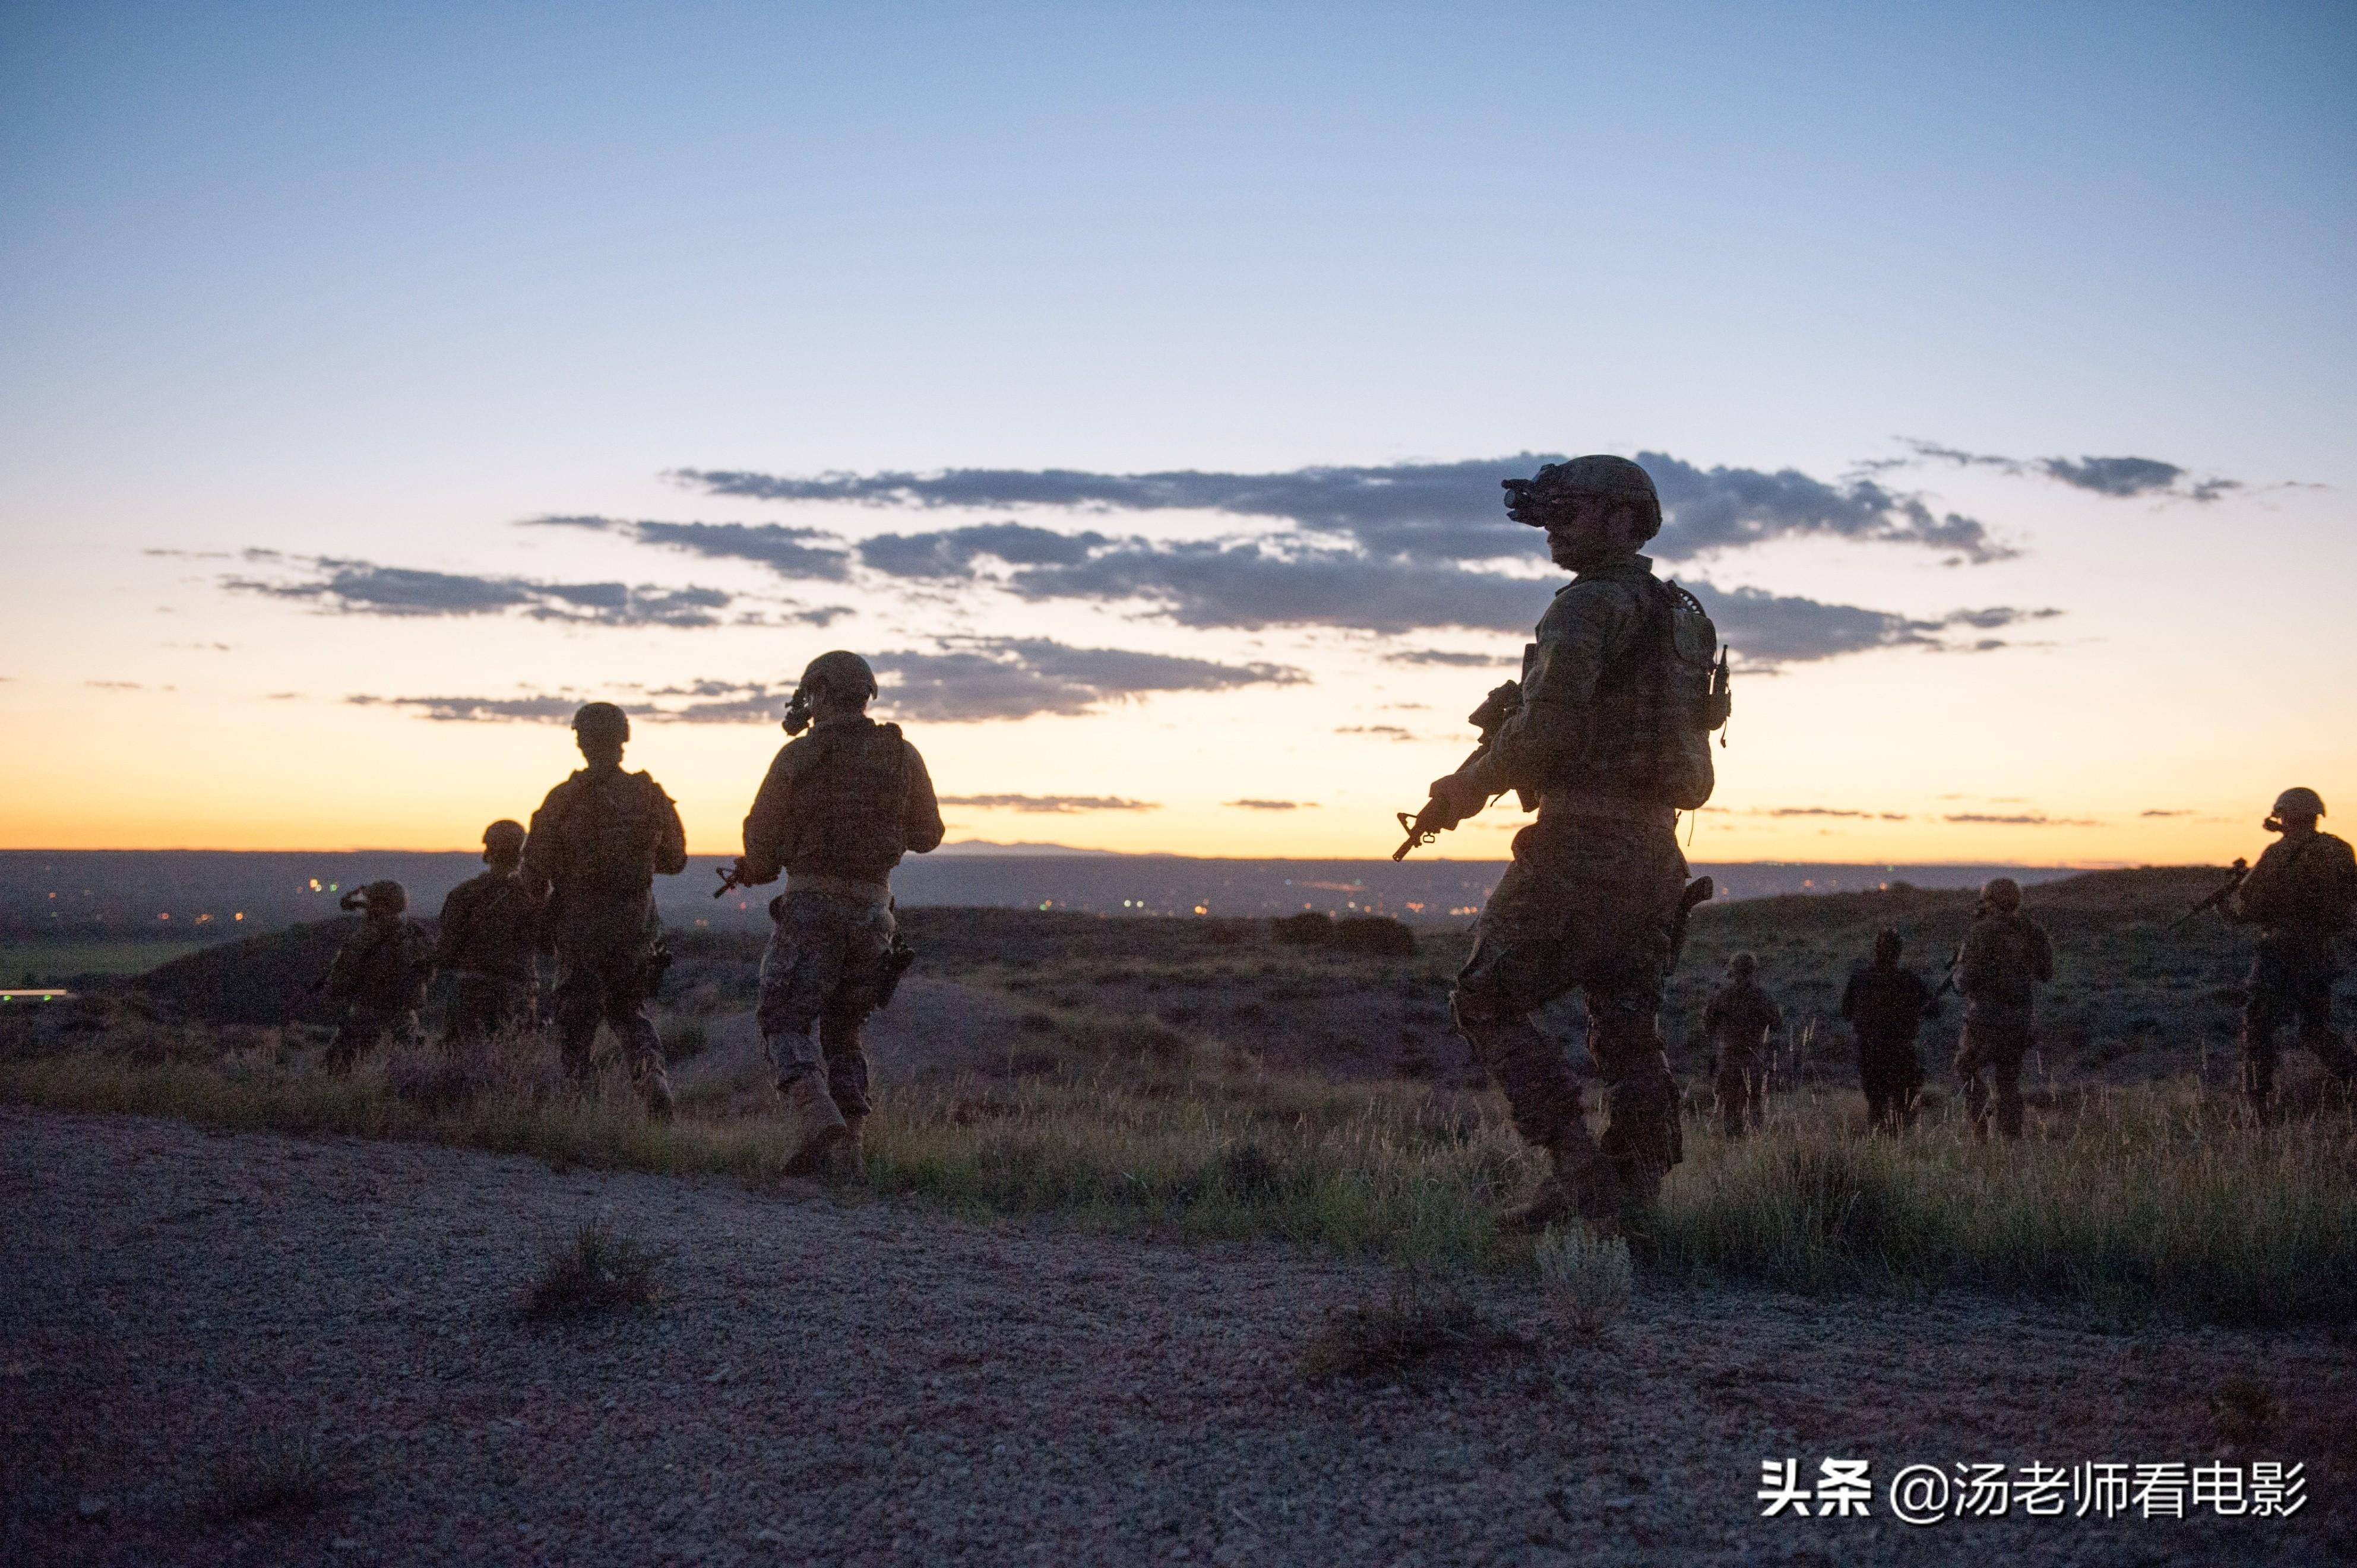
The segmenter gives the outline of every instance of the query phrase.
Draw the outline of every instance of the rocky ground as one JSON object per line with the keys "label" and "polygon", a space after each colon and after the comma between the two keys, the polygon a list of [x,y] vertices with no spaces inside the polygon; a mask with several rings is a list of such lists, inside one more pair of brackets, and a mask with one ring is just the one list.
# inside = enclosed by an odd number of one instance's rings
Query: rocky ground
{"label": "rocky ground", "polygon": [[[1384,1299],[1382,1272],[1272,1247],[1210,1250],[841,1204],[816,1187],[768,1194],[642,1176],[600,1176],[434,1147],[200,1133],[175,1123],[0,1112],[0,1562],[32,1563],[1493,1563],[1944,1562],[1984,1553],[2025,1563],[2317,1563],[2357,1552],[2357,1373],[2345,1336],[2170,1331],[2106,1337],[2052,1312],[1959,1296],[1912,1305],[1656,1290],[1598,1348],[1555,1339],[1536,1291],[1507,1280],[1481,1286],[1488,1305],[1539,1346],[1437,1369],[1406,1385],[1306,1384],[1299,1349],[1329,1308]],[[2001,1518],[1908,1527],[1892,1519],[1883,1483],[1908,1463],[2216,1462],[2305,1461],[2308,1504],[2295,1518]],[[662,1305],[552,1328],[517,1316],[544,1246],[594,1217],[670,1251]],[[1762,1459],[1866,1458],[1877,1481],[1867,1519],[1760,1517]],[[326,1492],[254,1518],[223,1513],[274,1443],[323,1457]]]}

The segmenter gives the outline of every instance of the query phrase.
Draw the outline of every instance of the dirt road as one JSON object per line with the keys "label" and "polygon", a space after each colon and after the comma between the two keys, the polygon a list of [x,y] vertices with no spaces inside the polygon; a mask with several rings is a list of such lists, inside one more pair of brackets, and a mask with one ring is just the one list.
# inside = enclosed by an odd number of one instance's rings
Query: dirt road
{"label": "dirt road", "polygon": [[[201,1133],[174,1123],[0,1112],[0,1559],[11,1563],[1332,1563],[1852,1562],[2318,1563],[2352,1549],[2356,1380],[2349,1348],[2319,1332],[2257,1337],[2207,1330],[2104,1337],[2057,1314],[1959,1296],[1915,1306],[1652,1290],[1601,1348],[1553,1348],[1457,1368],[1418,1388],[1307,1387],[1295,1368],[1303,1337],[1330,1306],[1383,1299],[1382,1272],[1270,1247],[1210,1250],[841,1204],[815,1187],[770,1195],[649,1176],[592,1175],[432,1147]],[[2308,1504],[2295,1518],[2004,1517],[1910,1528],[1892,1519],[1885,1485],[1906,1464],[2248,1463],[2305,1460]],[[514,1314],[544,1242],[596,1216],[673,1251],[665,1306],[572,1327],[528,1327]],[[333,1460],[339,1494],[319,1506],[237,1521],[215,1517],[221,1470],[272,1434],[316,1442]],[[1808,1485],[1824,1457],[1870,1462],[1867,1518],[1761,1517],[1761,1461],[1789,1457]],[[2239,1377],[2281,1402],[2263,1435],[2230,1444],[2211,1402]],[[1489,1304],[1530,1336],[1549,1332],[1534,1293],[1493,1282]]]}

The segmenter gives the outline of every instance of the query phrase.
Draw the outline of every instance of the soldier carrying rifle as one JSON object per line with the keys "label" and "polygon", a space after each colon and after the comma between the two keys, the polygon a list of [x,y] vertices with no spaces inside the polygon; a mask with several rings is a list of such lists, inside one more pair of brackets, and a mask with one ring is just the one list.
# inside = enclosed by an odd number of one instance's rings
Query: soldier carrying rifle
{"label": "soldier carrying rifle", "polygon": [[[1508,1228],[1533,1231],[1571,1215],[1641,1228],[1664,1173],[1681,1158],[1677,1095],[1656,1019],[1689,889],[1675,820],[1707,800],[1715,783],[1707,737],[1728,715],[1725,668],[1711,620],[1687,591],[1657,578],[1639,548],[1661,528],[1659,496],[1643,468],[1619,456],[1593,456],[1543,467],[1534,478],[1505,480],[1508,515],[1545,532],[1550,559],[1576,575],[1555,597],[1525,653],[1518,699],[1458,771],[1432,782],[1429,803],[1408,824],[1411,840],[1454,826],[1510,789],[1537,799],[1538,821],[1515,835],[1512,864],[1488,901],[1451,1000],[1458,1027],[1508,1098],[1519,1133],[1550,1155],[1554,1171],[1532,1199],[1503,1217]],[[1609,1122],[1599,1144],[1587,1130],[1577,1082],[1561,1048],[1533,1026],[1530,1014],[1577,985],[1587,992],[1588,1051],[1605,1082]]]}
{"label": "soldier carrying rifle", "polygon": [[2244,1090],[2254,1114],[2264,1124],[2269,1114],[2279,1032],[2296,1022],[2299,1037],[2344,1087],[2357,1081],[2357,1057],[2331,1026],[2332,992],[2337,969],[2335,944],[2357,908],[2357,861],[2348,842],[2318,828],[2326,807],[2315,790],[2297,786],[2279,794],[2264,827],[2281,836],[2226,893],[2222,907],[2228,918],[2260,926],[2260,938],[2250,977],[2241,1040]]}

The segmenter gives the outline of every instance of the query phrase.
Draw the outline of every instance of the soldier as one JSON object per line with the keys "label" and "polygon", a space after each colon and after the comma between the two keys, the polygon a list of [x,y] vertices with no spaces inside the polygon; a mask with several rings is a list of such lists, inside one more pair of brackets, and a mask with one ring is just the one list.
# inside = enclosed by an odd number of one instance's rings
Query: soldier
{"label": "soldier", "polygon": [[2021,890],[2013,878],[1998,877],[1983,886],[1974,924],[1961,945],[1953,967],[1955,986],[1964,998],[1965,1018],[1953,1066],[1976,1141],[1987,1140],[1991,1097],[1983,1075],[1994,1079],[1996,1127],[2005,1137],[2017,1139],[2022,1135],[2023,1107],[2019,1090],[2019,1070],[2031,1043],[2036,984],[2053,979],[2052,948],[2045,930],[2020,914]]}
{"label": "soldier", "polygon": [[[1538,821],[1515,835],[1512,862],[1480,916],[1475,945],[1451,996],[1458,1026],[1505,1093],[1521,1136],[1550,1153],[1554,1172],[1531,1200],[1502,1217],[1507,1228],[1532,1231],[1571,1214],[1641,1227],[1663,1174],[1681,1158],[1677,1092],[1656,1022],[1688,868],[1674,838],[1678,811],[1702,805],[1713,787],[1707,733],[1726,719],[1726,694],[1711,682],[1717,631],[1692,595],[1657,578],[1638,548],[1659,530],[1662,511],[1652,480],[1639,465],[1609,456],[1546,465],[1533,480],[1505,480],[1510,517],[1545,531],[1550,558],[1577,575],[1555,596],[1524,657],[1519,705],[1491,732],[1490,742],[1454,774],[1434,781],[1422,823],[1450,828],[1509,788],[1537,795]],[[1586,990],[1588,1053],[1604,1081],[1609,1123],[1599,1143],[1587,1130],[1577,1082],[1562,1050],[1534,1026],[1528,1015],[1577,985]]]}
{"label": "soldier", "polygon": [[419,1036],[418,1014],[433,968],[430,941],[420,924],[405,918],[406,891],[398,881],[380,880],[343,897],[339,907],[361,911],[362,922],[336,953],[322,987],[330,1002],[342,1007],[342,1019],[328,1057],[328,1070],[339,1075],[350,1072],[362,1053],[388,1036],[399,1043],[414,1042]]}
{"label": "soldier", "polygon": [[905,852],[926,853],[940,845],[945,831],[925,763],[896,725],[874,722],[864,711],[878,689],[871,667],[856,654],[839,650],[823,654],[807,667],[786,714],[790,741],[777,753],[744,823],[744,853],[728,874],[733,882],[756,886],[786,875],[786,888],[770,906],[776,925],[762,961],[757,1018],[782,1093],[802,1133],[785,1170],[805,1176],[838,1148],[856,1149],[871,1105],[861,1025],[894,979],[896,925],[888,879]]}
{"label": "soldier", "polygon": [[1911,1124],[1923,1076],[1916,1047],[1917,1032],[1932,999],[1929,986],[1914,970],[1899,967],[1904,941],[1897,929],[1884,929],[1876,935],[1871,965],[1853,971],[1845,988],[1840,1014],[1853,1027],[1871,1129],[1896,1133]]}
{"label": "soldier", "polygon": [[2267,1118],[2277,1052],[2276,1036],[2285,1025],[2297,1023],[2299,1038],[2345,1087],[2357,1082],[2357,1057],[2330,1024],[2332,991],[2337,971],[2334,939],[2349,927],[2357,900],[2357,861],[2348,842],[2318,828],[2325,805],[2313,789],[2294,787],[2279,795],[2264,827],[2281,836],[2262,855],[2225,904],[2229,918],[2260,925],[2260,939],[2249,981],[2242,1036],[2243,1088],[2255,1114],[2263,1124]]}
{"label": "soldier", "polygon": [[537,954],[541,948],[543,907],[519,874],[527,830],[513,820],[500,820],[484,830],[482,858],[489,869],[451,889],[441,910],[437,964],[455,977],[447,1037],[452,1044],[476,1045],[501,1031],[533,1028],[537,1023]]}
{"label": "soldier", "polygon": [[1767,1067],[1765,1054],[1767,1038],[1782,1026],[1782,1015],[1757,983],[1758,960],[1751,952],[1738,951],[1728,960],[1726,983],[1708,998],[1703,1016],[1704,1030],[1714,1049],[1714,1077],[1717,1108],[1725,1135],[1734,1139],[1760,1124],[1764,1101]]}
{"label": "soldier", "polygon": [[593,1070],[591,1052],[600,1021],[613,1028],[634,1083],[656,1115],[669,1112],[672,1098],[655,1031],[647,1012],[651,962],[662,934],[651,895],[652,876],[679,873],[686,860],[683,825],[673,801],[647,772],[624,773],[620,759],[630,732],[628,718],[616,705],[597,701],[577,710],[572,725],[587,766],[553,789],[533,818],[522,861],[534,891],[548,897],[547,923],[559,966],[554,1007],[562,1061],[578,1081],[587,1082]]}

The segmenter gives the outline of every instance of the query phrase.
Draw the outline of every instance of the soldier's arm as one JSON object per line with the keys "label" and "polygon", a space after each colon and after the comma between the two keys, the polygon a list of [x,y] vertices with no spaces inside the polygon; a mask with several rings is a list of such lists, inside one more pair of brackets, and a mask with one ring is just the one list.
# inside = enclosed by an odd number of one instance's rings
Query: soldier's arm
{"label": "soldier's arm", "polygon": [[2265,850],[2221,909],[2228,918],[2245,923],[2267,922],[2278,917],[2281,875],[2285,857],[2280,841]]}
{"label": "soldier's arm", "polygon": [[1846,982],[1840,1005],[1840,1015],[1846,1022],[1854,1020],[1859,976],[1854,972]]}
{"label": "soldier's arm", "polygon": [[795,776],[798,771],[800,742],[790,742],[774,757],[743,824],[743,872],[739,879],[749,886],[773,882],[782,871],[780,854],[792,819]]}
{"label": "soldier's arm", "polygon": [[439,932],[436,954],[437,961],[445,967],[454,967],[468,944],[470,885],[462,883],[447,896],[439,916]]}
{"label": "soldier's arm", "polygon": [[655,813],[661,835],[655,852],[655,870],[662,875],[674,875],[683,870],[687,861],[683,825],[675,803],[650,777],[646,784],[659,804]]}
{"label": "soldier's arm", "polygon": [[1540,624],[1538,642],[1523,683],[1523,705],[1501,724],[1491,745],[1473,769],[1492,793],[1508,787],[1531,786],[1544,779],[1561,757],[1577,752],[1586,740],[1587,715],[1598,685],[1614,653],[1623,647],[1642,618],[1643,605],[1627,585],[1611,583],[1578,584],[1558,595]]}
{"label": "soldier's arm", "polygon": [[2052,982],[2054,972],[2053,950],[2050,940],[2042,927],[2033,925],[2031,929],[2034,934],[2034,972],[2039,982]]}
{"label": "soldier's arm", "polygon": [[521,864],[528,885],[536,898],[545,898],[563,868],[562,826],[572,800],[568,780],[552,789],[531,818]]}
{"label": "soldier's arm", "polygon": [[939,846],[945,835],[945,825],[941,816],[936,792],[924,761],[915,747],[905,741],[909,771],[902,838],[905,847],[911,853],[925,854]]}

